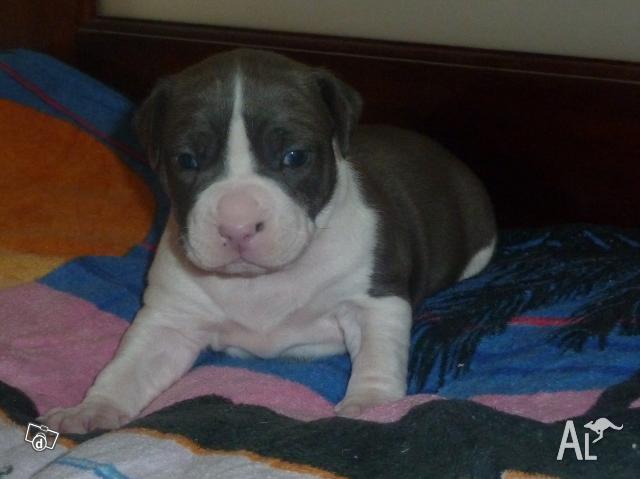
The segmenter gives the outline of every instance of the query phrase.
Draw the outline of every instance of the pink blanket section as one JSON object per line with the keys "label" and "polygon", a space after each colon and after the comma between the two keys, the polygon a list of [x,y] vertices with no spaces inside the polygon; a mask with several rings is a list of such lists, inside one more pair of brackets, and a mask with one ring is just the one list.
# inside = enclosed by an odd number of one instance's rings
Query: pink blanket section
{"label": "pink blanket section", "polygon": [[0,291],[0,316],[2,323],[2,333],[0,337],[0,380],[25,392],[34,402],[41,414],[54,406],[71,406],[82,400],[84,394],[98,373],[113,355],[118,343],[128,324],[115,316],[98,310],[93,304],[37,283],[31,283]]}
{"label": "pink blanket section", "polygon": [[[2,335],[0,339],[0,380],[18,388],[32,398],[41,414],[55,406],[72,406],[80,401],[98,373],[114,354],[118,343],[128,324],[114,315],[98,310],[94,305],[71,295],[34,283],[0,291],[0,317],[2,321]],[[301,420],[313,420],[334,416],[333,405],[318,394],[303,385],[277,377],[236,368],[206,366],[193,370],[154,400],[141,414],[145,415],[182,400],[212,393],[230,399],[235,403],[263,406],[282,414]],[[583,413],[597,400],[600,390],[575,392],[541,393],[527,395],[487,395],[471,398],[475,401],[502,411],[546,422],[552,422]],[[360,419],[381,422],[398,421],[411,407],[439,398],[432,395],[416,395],[366,411]]]}

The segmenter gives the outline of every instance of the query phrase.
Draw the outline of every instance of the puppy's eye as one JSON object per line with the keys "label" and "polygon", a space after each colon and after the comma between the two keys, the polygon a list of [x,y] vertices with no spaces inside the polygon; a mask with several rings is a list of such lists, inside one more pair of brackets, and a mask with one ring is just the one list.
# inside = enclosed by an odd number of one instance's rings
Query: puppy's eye
{"label": "puppy's eye", "polygon": [[193,154],[189,153],[182,153],[177,156],[177,161],[181,168],[185,170],[196,170],[200,167],[198,161]]}
{"label": "puppy's eye", "polygon": [[291,150],[284,154],[282,161],[282,166],[289,168],[297,168],[303,166],[308,161],[309,157],[309,153],[303,150]]}

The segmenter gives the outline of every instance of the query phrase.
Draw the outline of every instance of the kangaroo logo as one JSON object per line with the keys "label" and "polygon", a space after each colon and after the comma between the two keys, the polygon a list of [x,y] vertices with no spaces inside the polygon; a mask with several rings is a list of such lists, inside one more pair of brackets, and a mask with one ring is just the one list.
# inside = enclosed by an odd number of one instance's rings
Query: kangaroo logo
{"label": "kangaroo logo", "polygon": [[605,430],[610,429],[619,430],[623,429],[623,425],[617,426],[610,421],[606,418],[600,418],[594,421],[589,421],[584,427],[591,430],[599,436],[591,442],[595,443],[603,439],[603,435]]}

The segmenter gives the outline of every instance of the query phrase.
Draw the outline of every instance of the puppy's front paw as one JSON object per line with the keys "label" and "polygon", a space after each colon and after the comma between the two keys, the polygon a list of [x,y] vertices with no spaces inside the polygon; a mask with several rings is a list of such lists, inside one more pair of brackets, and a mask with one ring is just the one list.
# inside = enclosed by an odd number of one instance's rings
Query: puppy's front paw
{"label": "puppy's front paw", "polygon": [[75,433],[84,433],[99,429],[114,429],[119,427],[127,422],[131,419],[131,415],[115,406],[109,401],[105,399],[88,399],[76,406],[64,409],[60,408],[55,408],[49,411],[46,415],[39,418],[39,421],[48,427],[58,432]]}
{"label": "puppy's front paw", "polygon": [[355,418],[363,414],[369,408],[400,399],[406,395],[402,392],[384,390],[377,388],[365,388],[349,394],[339,403],[335,407],[335,411],[338,416],[351,418]]}

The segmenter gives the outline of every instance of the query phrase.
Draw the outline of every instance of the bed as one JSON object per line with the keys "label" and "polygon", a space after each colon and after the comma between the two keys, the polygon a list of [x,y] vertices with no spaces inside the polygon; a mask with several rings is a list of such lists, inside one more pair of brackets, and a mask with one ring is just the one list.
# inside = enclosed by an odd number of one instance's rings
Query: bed
{"label": "bed", "polygon": [[[73,478],[195,477],[527,478],[636,478],[640,472],[640,209],[637,194],[640,146],[640,65],[507,55],[390,44],[105,19],[90,11],[71,27],[76,44],[67,64],[45,54],[23,49],[0,52],[0,191],[0,461],[0,477]],[[351,366],[346,355],[312,361],[240,359],[204,350],[191,371],[149,405],[137,419],[117,431],[57,436],[55,447],[41,451],[25,441],[26,428],[51,407],[75,405],[109,359],[139,307],[146,274],[169,208],[130,127],[131,112],[157,75],[229,46],[258,43],[332,68],[362,90],[369,103],[366,120],[385,120],[431,133],[465,159],[486,180],[497,207],[501,230],[496,256],[484,272],[425,299],[415,311],[407,398],[374,408],[355,420],[336,417],[332,409],[344,394]],[[430,80],[433,90],[416,98],[387,93],[407,70]],[[587,424],[603,417],[621,429],[607,428],[601,442]],[[489,112],[484,82],[502,85]],[[153,67],[145,68],[140,49],[157,49]],[[516,57],[532,71],[513,74]],[[453,66],[463,60],[477,68],[466,72]],[[353,72],[379,71],[371,82]],[[516,114],[522,106],[531,106],[525,122]],[[461,113],[460,102],[473,105]],[[536,102],[546,92],[547,103]]]}

